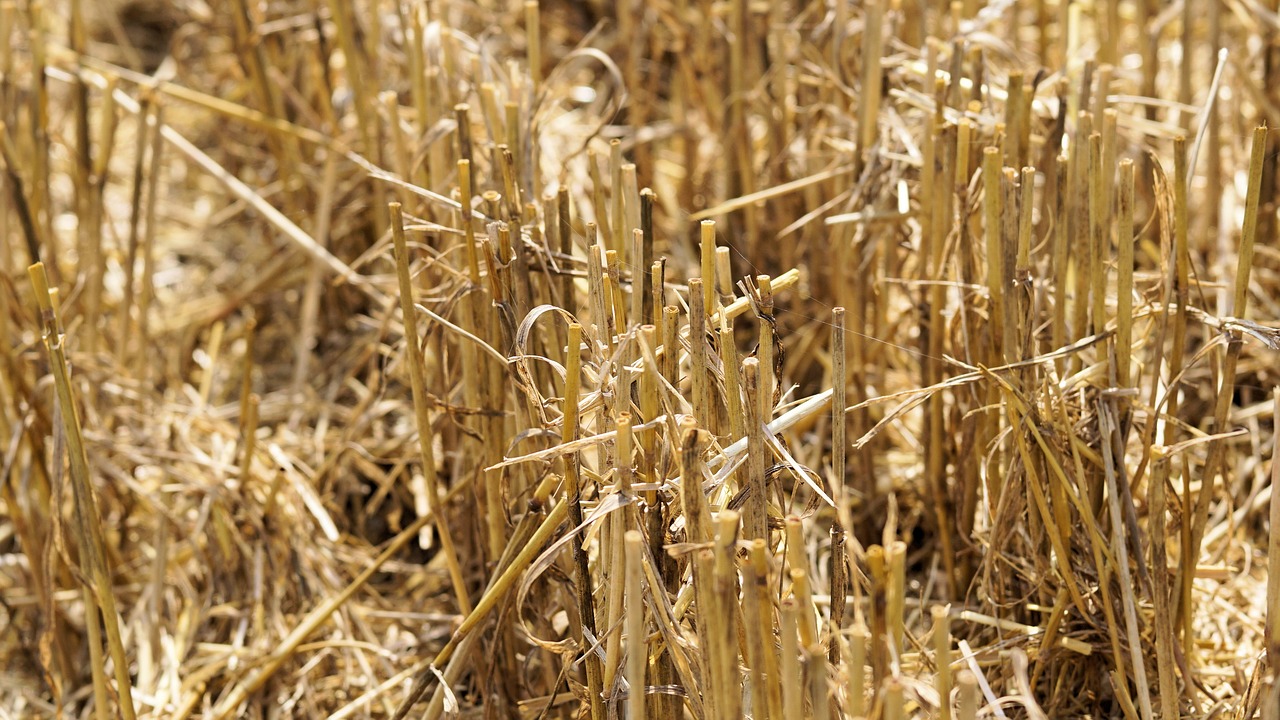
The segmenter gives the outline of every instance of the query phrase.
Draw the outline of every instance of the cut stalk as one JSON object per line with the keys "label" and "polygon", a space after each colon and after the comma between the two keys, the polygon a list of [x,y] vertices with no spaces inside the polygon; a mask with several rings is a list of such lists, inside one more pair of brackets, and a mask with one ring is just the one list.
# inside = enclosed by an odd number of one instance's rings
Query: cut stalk
{"label": "cut stalk", "polygon": [[762,538],[750,542],[743,577],[742,609],[746,642],[745,658],[748,668],[748,677],[753,717],[763,720],[781,717],[780,701],[774,702],[777,687],[776,674],[772,668],[776,663],[776,656],[773,651],[773,636],[772,607],[769,597],[766,544]]}
{"label": "cut stalk", "polygon": [[947,608],[935,605],[931,609],[933,628],[933,636],[935,675],[935,688],[939,697],[939,720],[951,720],[951,700],[950,639],[950,622]]}
{"label": "cut stalk", "polygon": [[809,685],[810,703],[813,718],[829,718],[831,712],[830,707],[829,692],[825,655],[820,644],[816,644],[805,650],[804,658]]}
{"label": "cut stalk", "polygon": [[793,595],[796,601],[799,614],[798,618],[801,647],[812,647],[817,640],[817,629],[816,614],[813,609],[813,600],[808,573],[804,570],[792,570],[790,574]]}
{"label": "cut stalk", "polygon": [[[615,686],[615,676],[619,670],[622,647],[622,633],[625,611],[625,543],[620,541],[628,530],[634,529],[634,505],[609,515],[610,525],[606,545],[612,553],[609,567],[608,627],[612,628],[606,639],[606,659],[604,669],[603,686],[607,691]],[[631,416],[629,412],[618,412],[615,422],[616,455],[615,460],[616,492],[630,500],[632,493],[632,460],[633,440]]]}
{"label": "cut stalk", "polygon": [[[716,410],[712,393],[707,337],[706,318],[697,302],[691,302],[689,306],[689,342],[690,346],[689,361],[689,370],[693,397],[692,402],[694,413],[700,427],[711,429],[715,427]],[[689,291],[691,300],[702,296],[702,279],[692,277],[689,281]]]}
{"label": "cut stalk", "polygon": [[600,245],[596,240],[596,226],[592,223],[586,223],[587,241],[587,271],[589,304],[592,323],[592,335],[599,348],[612,351],[614,340],[610,332],[611,324],[608,320],[607,297]]}
{"label": "cut stalk", "polygon": [[780,610],[781,622],[781,648],[780,665],[784,718],[804,718],[803,708],[804,686],[802,682],[799,645],[797,641],[797,630],[799,611],[796,600],[790,598],[782,601]]}
{"label": "cut stalk", "polygon": [[905,709],[904,687],[901,681],[895,677],[887,680],[884,687],[884,699],[883,720],[904,720],[906,716]]}
{"label": "cut stalk", "polygon": [[559,302],[561,307],[571,315],[575,313],[577,306],[574,277],[568,270],[568,266],[573,259],[573,230],[570,201],[568,189],[562,187],[557,194],[558,211],[556,216],[559,227],[558,231],[560,243],[559,248],[561,255],[560,262],[566,265],[561,271],[561,290]]}
{"label": "cut stalk", "polygon": [[776,326],[774,312],[773,290],[771,278],[765,274],[756,277],[756,282],[759,293],[759,309],[760,317],[757,353],[760,361],[759,388],[766,403],[762,408],[762,418],[766,423],[772,416],[772,410],[778,399],[782,381],[776,350]]}
{"label": "cut stalk", "polygon": [[881,94],[881,64],[883,53],[883,0],[868,0],[864,7],[864,27],[861,88],[858,120],[859,130],[858,159],[864,165],[869,159],[869,153],[877,138],[877,127]]}
{"label": "cut stalk", "polygon": [[711,318],[719,309],[716,294],[716,282],[715,262],[716,244],[715,231],[716,223],[712,220],[705,220],[700,223],[701,238],[700,242],[701,278],[703,285],[703,302],[706,315]]}
{"label": "cut stalk", "polygon": [[626,676],[629,687],[627,699],[628,718],[645,718],[645,703],[646,687],[645,674],[648,661],[648,647],[645,629],[643,567],[644,539],[640,531],[630,530],[625,533],[626,579],[626,628],[627,650]]}
{"label": "cut stalk", "polygon": [[830,591],[830,607],[828,659],[833,668],[839,668],[841,655],[840,639],[843,633],[848,581],[846,542],[846,528],[851,521],[850,500],[845,486],[847,435],[847,370],[845,339],[845,308],[836,306],[832,312],[831,372],[833,392],[831,417],[832,469],[830,484],[836,504],[837,515],[831,526],[831,545],[832,549]]}
{"label": "cut stalk", "polygon": [[[1225,444],[1220,436],[1226,429],[1235,392],[1236,371],[1243,343],[1238,331],[1228,331],[1228,345],[1219,377],[1213,427],[1219,438],[1210,441],[1202,477],[1202,484],[1191,521],[1190,542],[1179,571],[1181,595],[1179,609],[1180,616],[1189,619],[1191,612],[1191,590],[1218,476],[1224,470]],[[1258,224],[1260,189],[1268,129],[1260,125],[1253,133],[1245,212],[1235,280],[1232,314],[1242,319],[1246,316],[1250,275]]]}
{"label": "cut stalk", "polygon": [[1100,133],[1092,133],[1089,137],[1089,175],[1088,179],[1089,217],[1089,267],[1087,284],[1090,298],[1091,330],[1094,334],[1102,332],[1106,323],[1106,300],[1107,278],[1105,268],[1106,247],[1105,234],[1107,230],[1104,187],[1104,174],[1110,169],[1103,166],[1102,139]]}
{"label": "cut stalk", "polygon": [[979,703],[980,699],[977,677],[970,670],[961,670],[957,676],[959,702],[957,720],[976,720],[978,716]]}
{"label": "cut stalk", "polygon": [[656,196],[651,189],[645,188],[639,192],[640,204],[639,230],[641,234],[639,257],[634,259],[638,263],[632,284],[637,286],[634,291],[642,294],[642,307],[636,321],[642,324],[653,324],[655,320],[655,308],[663,306],[659,304],[655,305],[654,298],[650,291],[653,286],[654,277],[652,269],[654,265],[653,253],[655,240],[653,215]]}
{"label": "cut stalk", "polygon": [[[1057,191],[1054,203],[1054,225],[1052,251],[1053,287],[1052,346],[1055,350],[1065,346],[1068,340],[1067,315],[1069,256],[1070,239],[1068,221],[1069,215],[1070,171],[1071,163],[1068,151],[1064,151],[1056,160]],[[1064,359],[1059,359],[1054,362],[1060,376],[1064,369]]]}
{"label": "cut stalk", "polygon": [[903,541],[896,541],[889,547],[888,560],[889,564],[886,612],[888,628],[888,639],[892,656],[896,662],[900,662],[904,648],[906,587],[905,582],[905,563],[907,547]]}
{"label": "cut stalk", "polygon": [[872,692],[871,703],[873,707],[880,698],[883,683],[888,678],[890,665],[889,646],[892,640],[886,618],[887,608],[886,591],[889,583],[885,549],[880,545],[874,545],[866,549],[866,558],[871,584],[871,623],[869,636],[870,646],[870,663],[872,670],[871,686]]}
{"label": "cut stalk", "polygon": [[526,0],[524,4],[525,26],[527,45],[527,57],[529,66],[530,76],[533,83],[533,90],[535,97],[540,90],[542,82],[542,62],[540,20],[540,6],[538,0]]}
{"label": "cut stalk", "polygon": [[730,249],[726,247],[716,247],[716,275],[717,288],[723,305],[725,301],[734,302],[734,290],[732,276]]}
{"label": "cut stalk", "polygon": [[679,350],[680,346],[678,338],[679,328],[679,310],[676,306],[668,305],[663,308],[662,319],[662,354],[659,360],[661,375],[673,387],[679,387]]}
{"label": "cut stalk", "polygon": [[[561,436],[563,442],[572,442],[577,438],[578,424],[578,409],[581,368],[582,325],[572,322],[568,328],[568,342],[566,350],[563,414]],[[598,638],[592,584],[587,550],[583,542],[572,544],[575,569],[575,587],[582,630],[580,634],[584,647],[589,646],[593,638]],[[580,458],[576,452],[564,454],[564,466],[569,519],[574,528],[582,525]],[[603,720],[605,713],[602,697],[602,681],[599,655],[587,651],[585,662],[590,707],[592,720]]]}
{"label": "cut stalk", "polygon": [[1136,240],[1133,229],[1134,195],[1134,162],[1127,158],[1119,163],[1120,183],[1119,206],[1117,233],[1118,253],[1117,282],[1117,294],[1116,375],[1118,388],[1129,388],[1131,383],[1133,300],[1134,246]]}
{"label": "cut stalk", "polygon": [[746,435],[746,425],[743,406],[743,389],[740,379],[740,362],[732,328],[728,319],[723,319],[724,326],[715,329],[714,334],[717,339],[724,375],[724,384],[726,407],[728,415],[730,440],[737,441]]}
{"label": "cut stalk", "polygon": [[766,453],[764,419],[765,397],[760,388],[760,374],[759,359],[747,358],[743,363],[744,386],[746,390],[748,455],[745,488],[747,496],[744,506],[743,518],[744,534],[747,540],[767,539],[767,517],[768,499],[765,482]]}
{"label": "cut stalk", "polygon": [[709,649],[712,668],[714,702],[710,703],[723,719],[732,720],[741,717],[741,680],[739,672],[737,617],[737,572],[735,558],[736,539],[740,516],[736,511],[725,509],[717,519],[717,529],[713,553],[713,583],[711,596],[715,602],[701,617],[701,621],[710,623],[711,645]]}
{"label": "cut stalk", "polygon": [[704,471],[700,433],[695,422],[687,416],[681,425],[681,498],[685,516],[687,539],[697,547],[692,557],[692,573],[698,613],[705,620],[698,623],[698,637],[702,650],[703,666],[702,671],[712,691],[706,699],[710,717],[717,717],[717,701],[721,699],[717,689],[722,675],[712,650],[720,641],[713,618],[720,614],[712,608],[715,596],[712,590],[712,552],[707,549],[712,533],[710,512],[701,486]]}
{"label": "cut stalk", "polygon": [[1030,109],[1024,101],[1023,73],[1015,70],[1009,74],[1007,81],[1007,92],[1005,120],[1008,136],[1004,149],[1003,165],[1016,168],[1025,165],[1025,149],[1022,144],[1022,137],[1021,128],[1024,122],[1023,113]]}
{"label": "cut stalk", "polygon": [[986,278],[989,301],[991,329],[992,357],[996,363],[1004,362],[1003,336],[996,326],[1004,320],[1003,251],[1001,240],[1001,177],[1000,150],[995,147],[986,147],[983,154],[984,234],[987,257],[987,274]]}
{"label": "cut stalk", "polygon": [[613,138],[610,142],[609,166],[610,170],[610,210],[609,224],[613,232],[608,236],[609,240],[608,248],[621,254],[626,252],[625,242],[630,233],[628,224],[626,220],[627,198],[624,189],[622,167],[624,163],[621,148],[621,141]]}
{"label": "cut stalk", "polygon": [[833,394],[831,418],[832,448],[832,480],[831,485],[838,512],[838,522],[844,524],[850,521],[849,497],[845,482],[848,444],[847,433],[847,413],[844,409],[848,407],[847,391],[848,369],[846,346],[846,312],[844,307],[835,307],[832,312],[831,370]]}
{"label": "cut stalk", "polygon": [[[1080,338],[1089,334],[1091,251],[1089,186],[1090,164],[1089,138],[1092,133],[1092,114],[1081,110],[1077,117],[1076,130],[1071,143],[1073,181],[1071,187],[1069,202],[1073,208],[1070,219],[1070,235],[1073,246],[1081,250],[1073,256],[1072,268],[1074,281],[1071,286],[1072,308],[1070,338]],[[1073,374],[1079,371],[1082,365],[1082,358],[1076,354],[1071,361],[1069,373]]]}
{"label": "cut stalk", "polygon": [[433,444],[433,432],[431,424],[419,335],[417,329],[413,287],[410,272],[408,255],[400,204],[394,202],[389,205],[404,331],[414,405],[415,420],[418,432],[418,447],[429,503],[427,511],[433,514],[443,553],[460,610],[466,615],[472,609],[464,578],[446,516],[438,483]]}
{"label": "cut stalk", "polygon": [[867,647],[869,640],[869,630],[858,620],[850,634],[850,642],[849,659],[847,665],[847,694],[846,711],[850,717],[865,717],[867,709],[865,688],[866,680],[865,676]]}

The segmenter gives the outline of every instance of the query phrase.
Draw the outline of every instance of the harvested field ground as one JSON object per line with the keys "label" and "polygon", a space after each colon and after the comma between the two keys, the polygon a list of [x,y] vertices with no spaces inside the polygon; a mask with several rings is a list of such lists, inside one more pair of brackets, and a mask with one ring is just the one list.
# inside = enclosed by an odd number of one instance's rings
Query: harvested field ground
{"label": "harvested field ground", "polygon": [[1280,595],[1280,215],[1280,8],[1275,0],[957,0],[530,0],[0,0],[0,720],[11,718],[864,718],[1120,718],[1142,720],[1279,718]]}

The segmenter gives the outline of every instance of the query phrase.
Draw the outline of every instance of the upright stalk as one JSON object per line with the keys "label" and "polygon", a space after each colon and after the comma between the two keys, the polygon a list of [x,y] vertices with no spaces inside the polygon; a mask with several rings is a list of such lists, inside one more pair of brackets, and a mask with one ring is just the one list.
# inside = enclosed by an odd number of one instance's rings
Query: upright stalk
{"label": "upright stalk", "polygon": [[432,429],[420,341],[416,321],[417,315],[400,203],[389,204],[401,309],[403,315],[404,333],[418,435],[418,446],[429,504],[428,512],[432,512],[458,605],[463,614],[469,613],[472,607],[445,510],[444,498],[439,489],[433,442],[434,433]]}

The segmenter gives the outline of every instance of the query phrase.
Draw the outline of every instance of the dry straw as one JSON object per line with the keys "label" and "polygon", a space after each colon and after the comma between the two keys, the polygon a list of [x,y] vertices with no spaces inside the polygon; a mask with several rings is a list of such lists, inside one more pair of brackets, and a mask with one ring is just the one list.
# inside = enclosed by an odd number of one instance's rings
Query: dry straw
{"label": "dry straw", "polygon": [[1273,717],[1280,700],[1275,677],[1280,433],[1276,148],[1280,84],[1274,7],[1188,4],[1169,12],[1108,2],[723,2],[230,2],[221,14],[196,3],[0,2],[0,468],[0,660],[0,717],[194,717],[848,718]]}

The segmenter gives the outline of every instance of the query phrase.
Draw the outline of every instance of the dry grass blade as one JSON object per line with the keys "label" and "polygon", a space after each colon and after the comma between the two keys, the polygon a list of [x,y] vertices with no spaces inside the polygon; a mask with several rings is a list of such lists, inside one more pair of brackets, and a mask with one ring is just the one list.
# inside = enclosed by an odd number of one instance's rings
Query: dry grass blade
{"label": "dry grass blade", "polygon": [[[128,661],[117,614],[114,583],[109,565],[110,553],[103,530],[96,492],[93,487],[80,418],[81,412],[74,398],[65,351],[66,335],[61,331],[50,296],[50,289],[44,266],[38,262],[28,269],[44,330],[43,337],[52,370],[59,417],[64,422],[60,432],[64,433],[76,522],[72,527],[74,543],[80,557],[81,582],[86,584],[86,614],[101,614],[101,626],[96,617],[88,621],[90,628],[104,627],[108,653],[114,666],[119,715],[127,720],[136,718]],[[91,629],[90,640],[97,646],[91,651],[101,660],[101,638]],[[107,698],[95,674],[95,699],[101,703]],[[104,712],[100,704],[98,713]]]}

